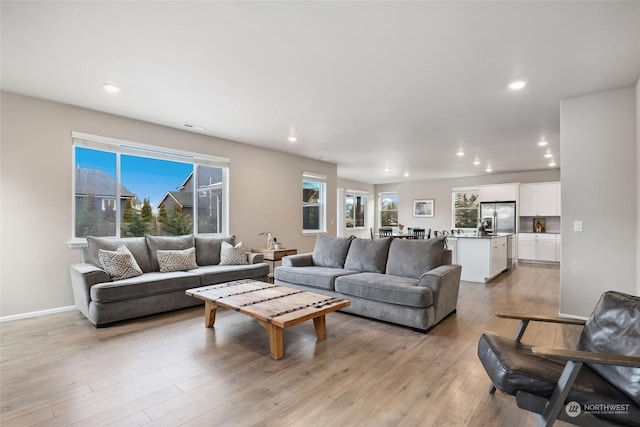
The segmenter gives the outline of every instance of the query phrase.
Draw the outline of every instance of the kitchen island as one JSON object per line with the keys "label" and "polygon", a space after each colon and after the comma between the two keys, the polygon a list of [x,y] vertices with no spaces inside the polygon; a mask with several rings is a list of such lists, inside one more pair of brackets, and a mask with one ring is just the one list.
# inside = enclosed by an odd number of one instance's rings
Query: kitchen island
{"label": "kitchen island", "polygon": [[492,279],[509,268],[508,257],[511,253],[509,246],[511,242],[510,236],[514,235],[508,233],[488,234],[476,234],[466,233],[447,237],[447,242],[449,247],[452,251],[453,263],[462,265],[461,280],[481,283],[485,283]]}

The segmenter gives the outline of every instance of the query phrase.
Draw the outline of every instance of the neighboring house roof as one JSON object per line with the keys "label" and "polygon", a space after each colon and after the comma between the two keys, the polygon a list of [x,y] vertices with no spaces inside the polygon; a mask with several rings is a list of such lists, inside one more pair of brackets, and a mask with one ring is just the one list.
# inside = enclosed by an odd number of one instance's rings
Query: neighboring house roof
{"label": "neighboring house roof", "polygon": [[169,191],[163,198],[160,203],[159,206],[163,204],[167,198],[171,198],[183,208],[193,208],[193,192],[173,191]]}
{"label": "neighboring house roof", "polygon": [[[102,197],[114,197],[115,189],[115,179],[108,174],[103,170],[99,169],[85,168],[76,168],[76,195],[92,195]],[[136,195],[130,191],[125,187],[121,185],[121,197],[128,198],[136,198]]]}

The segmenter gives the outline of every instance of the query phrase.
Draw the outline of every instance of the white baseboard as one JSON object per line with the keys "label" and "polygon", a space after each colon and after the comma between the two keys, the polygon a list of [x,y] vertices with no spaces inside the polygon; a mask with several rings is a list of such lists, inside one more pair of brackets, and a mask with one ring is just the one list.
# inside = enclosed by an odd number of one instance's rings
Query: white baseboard
{"label": "white baseboard", "polygon": [[17,320],[36,317],[52,314],[70,311],[77,310],[76,306],[65,306],[67,307],[62,307],[32,312],[15,315],[7,316],[0,316],[0,323],[4,322]]}

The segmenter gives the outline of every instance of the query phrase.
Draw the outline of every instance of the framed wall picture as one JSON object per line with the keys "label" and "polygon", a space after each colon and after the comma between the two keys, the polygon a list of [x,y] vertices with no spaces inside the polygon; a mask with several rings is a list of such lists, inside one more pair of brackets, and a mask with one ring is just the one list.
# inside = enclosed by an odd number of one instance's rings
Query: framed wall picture
{"label": "framed wall picture", "polygon": [[413,217],[434,217],[434,199],[420,199],[418,200],[413,200]]}

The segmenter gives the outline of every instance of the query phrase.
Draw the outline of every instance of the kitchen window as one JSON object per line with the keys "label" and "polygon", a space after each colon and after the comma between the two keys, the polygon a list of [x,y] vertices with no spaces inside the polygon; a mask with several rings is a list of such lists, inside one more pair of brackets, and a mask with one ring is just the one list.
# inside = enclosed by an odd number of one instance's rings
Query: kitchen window
{"label": "kitchen window", "polygon": [[452,201],[453,211],[452,215],[453,221],[452,227],[458,229],[476,229],[478,225],[479,209],[479,190],[476,188],[465,188],[461,189],[454,189],[452,192]]}
{"label": "kitchen window", "polygon": [[366,228],[366,210],[368,193],[359,192],[352,190],[347,190],[345,200],[345,227],[353,229],[358,228]]}
{"label": "kitchen window", "polygon": [[398,226],[398,192],[381,192],[378,197],[379,223],[381,227]]}
{"label": "kitchen window", "polygon": [[150,235],[175,235],[195,233],[226,233],[227,228],[226,197],[228,185],[228,159],[219,158],[157,147],[73,132],[73,162],[74,166],[73,183],[73,225],[74,239],[81,239],[87,236],[112,237],[129,237]]}
{"label": "kitchen window", "polygon": [[302,199],[303,233],[317,233],[326,231],[325,222],[326,224],[326,176],[308,172],[304,172],[302,184]]}

